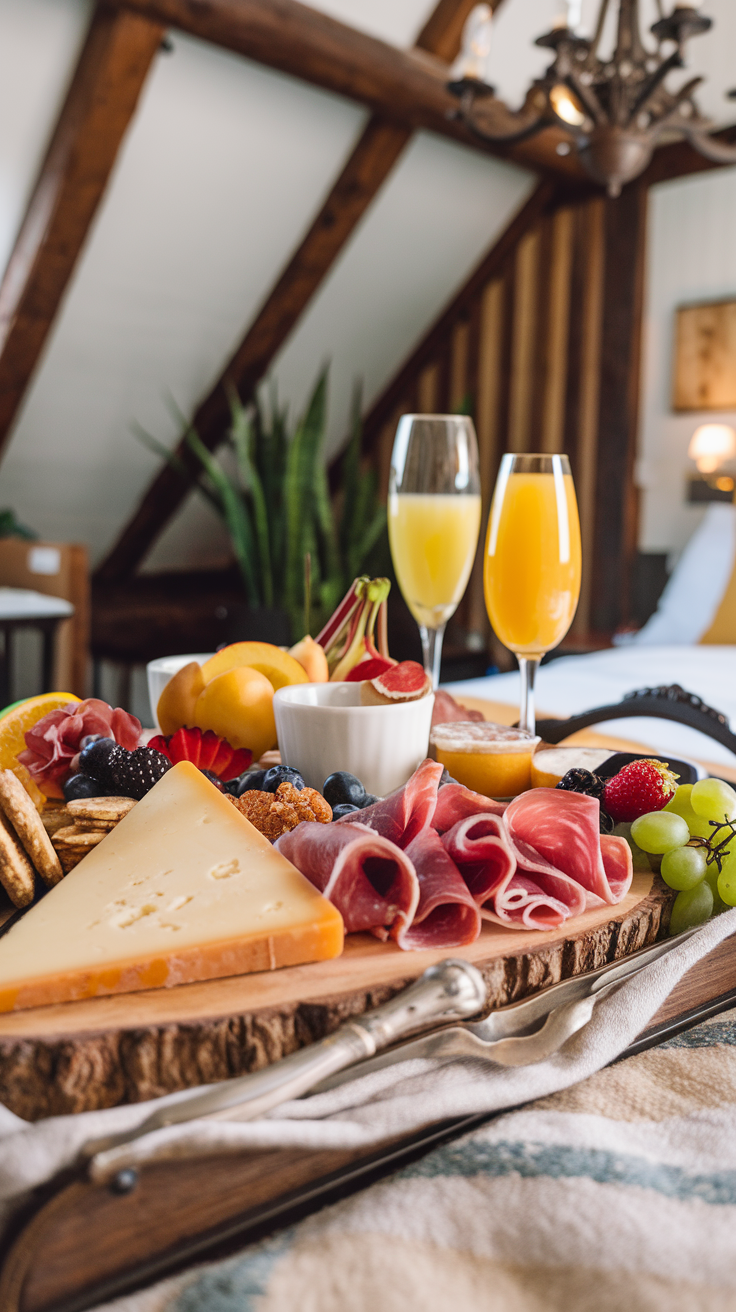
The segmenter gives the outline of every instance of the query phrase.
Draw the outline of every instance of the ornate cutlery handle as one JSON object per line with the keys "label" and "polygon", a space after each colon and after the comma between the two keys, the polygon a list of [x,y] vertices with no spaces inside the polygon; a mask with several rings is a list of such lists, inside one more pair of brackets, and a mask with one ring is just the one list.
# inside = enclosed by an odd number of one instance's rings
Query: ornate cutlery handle
{"label": "ornate cutlery handle", "polygon": [[465,1019],[481,1011],[486,1001],[486,987],[480,971],[465,961],[450,959],[428,969],[416,982],[383,1005],[340,1026],[332,1035],[292,1054],[262,1070],[227,1081],[159,1108],[133,1131],[87,1142],[81,1155],[86,1158],[109,1153],[110,1170],[119,1170],[120,1156],[112,1151],[159,1129],[204,1117],[223,1117],[242,1120],[256,1118],[281,1103],[299,1097],[336,1072],[374,1054],[407,1034],[437,1022]]}

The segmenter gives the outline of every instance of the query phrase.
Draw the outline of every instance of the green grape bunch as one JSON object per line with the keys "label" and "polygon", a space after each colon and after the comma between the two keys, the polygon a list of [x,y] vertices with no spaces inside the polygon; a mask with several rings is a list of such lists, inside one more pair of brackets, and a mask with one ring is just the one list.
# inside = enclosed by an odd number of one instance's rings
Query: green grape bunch
{"label": "green grape bunch", "polygon": [[631,837],[644,852],[661,857],[661,875],[665,883],[678,893],[671,913],[670,934],[674,935],[703,923],[713,916],[736,904],[736,791],[723,780],[708,778],[691,785],[680,785],[663,810],[645,814],[632,823]]}

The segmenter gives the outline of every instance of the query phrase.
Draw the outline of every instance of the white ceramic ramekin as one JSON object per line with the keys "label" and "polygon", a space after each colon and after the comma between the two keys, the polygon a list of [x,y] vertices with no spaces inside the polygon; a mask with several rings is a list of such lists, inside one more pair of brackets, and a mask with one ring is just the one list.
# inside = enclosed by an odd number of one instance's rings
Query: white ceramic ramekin
{"label": "white ceramic ramekin", "polygon": [[413,702],[386,706],[361,706],[359,683],[340,682],[295,685],[279,689],[274,696],[274,712],[282,762],[299,770],[308,786],[321,790],[326,778],[335,771],[348,771],[360,779],[369,793],[384,796],[403,785],[427,754],[434,696],[430,695]]}
{"label": "white ceramic ramekin", "polygon": [[147,682],[152,721],[155,727],[159,728],[156,713],[158,702],[164,687],[175,674],[186,665],[194,661],[202,664],[214,654],[210,653],[169,656],[156,659],[147,664]]}

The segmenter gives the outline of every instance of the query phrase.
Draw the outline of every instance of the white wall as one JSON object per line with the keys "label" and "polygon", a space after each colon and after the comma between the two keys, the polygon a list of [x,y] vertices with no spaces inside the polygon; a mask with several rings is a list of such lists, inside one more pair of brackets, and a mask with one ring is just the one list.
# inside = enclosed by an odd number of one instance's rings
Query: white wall
{"label": "white wall", "polygon": [[650,192],[647,277],[644,335],[642,410],[637,475],[641,490],[640,548],[645,551],[680,552],[700,520],[704,511],[685,502],[686,480],[693,467],[686,457],[690,436],[701,422],[722,420],[736,425],[736,413],[674,414],[671,405],[675,307],[690,302],[713,300],[736,294],[736,167],[659,185]]}

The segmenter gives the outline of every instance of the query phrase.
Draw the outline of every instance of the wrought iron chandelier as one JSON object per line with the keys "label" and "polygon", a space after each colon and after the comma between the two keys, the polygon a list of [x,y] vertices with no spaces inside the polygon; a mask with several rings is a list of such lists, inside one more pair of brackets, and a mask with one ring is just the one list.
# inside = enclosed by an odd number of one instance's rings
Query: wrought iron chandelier
{"label": "wrought iron chandelier", "polygon": [[602,0],[593,38],[580,37],[574,29],[580,12],[580,0],[568,0],[568,17],[534,43],[555,53],[545,76],[532,82],[521,110],[513,112],[497,97],[486,77],[491,38],[492,11],[488,4],[476,5],[465,24],[462,51],[452,69],[449,87],[460,103],[457,115],[481,138],[495,144],[510,144],[528,139],[550,126],[562,127],[572,140],[559,143],[558,153],[567,155],[574,146],[588,173],[615,198],[623,186],[644,171],[658,142],[665,136],[684,136],[703,156],[717,163],[736,163],[736,148],[713,137],[714,122],[700,112],[693,93],[704,78],[695,76],[673,91],[664,86],[669,74],[684,67],[686,43],[691,37],[706,32],[713,23],[696,9],[697,0],[680,0],[669,15],[664,15],[663,0],[656,0],[659,16],[651,30],[657,46],[648,50],[641,39],[638,0],[619,0],[616,48],[607,59],[598,53],[611,1]]}

